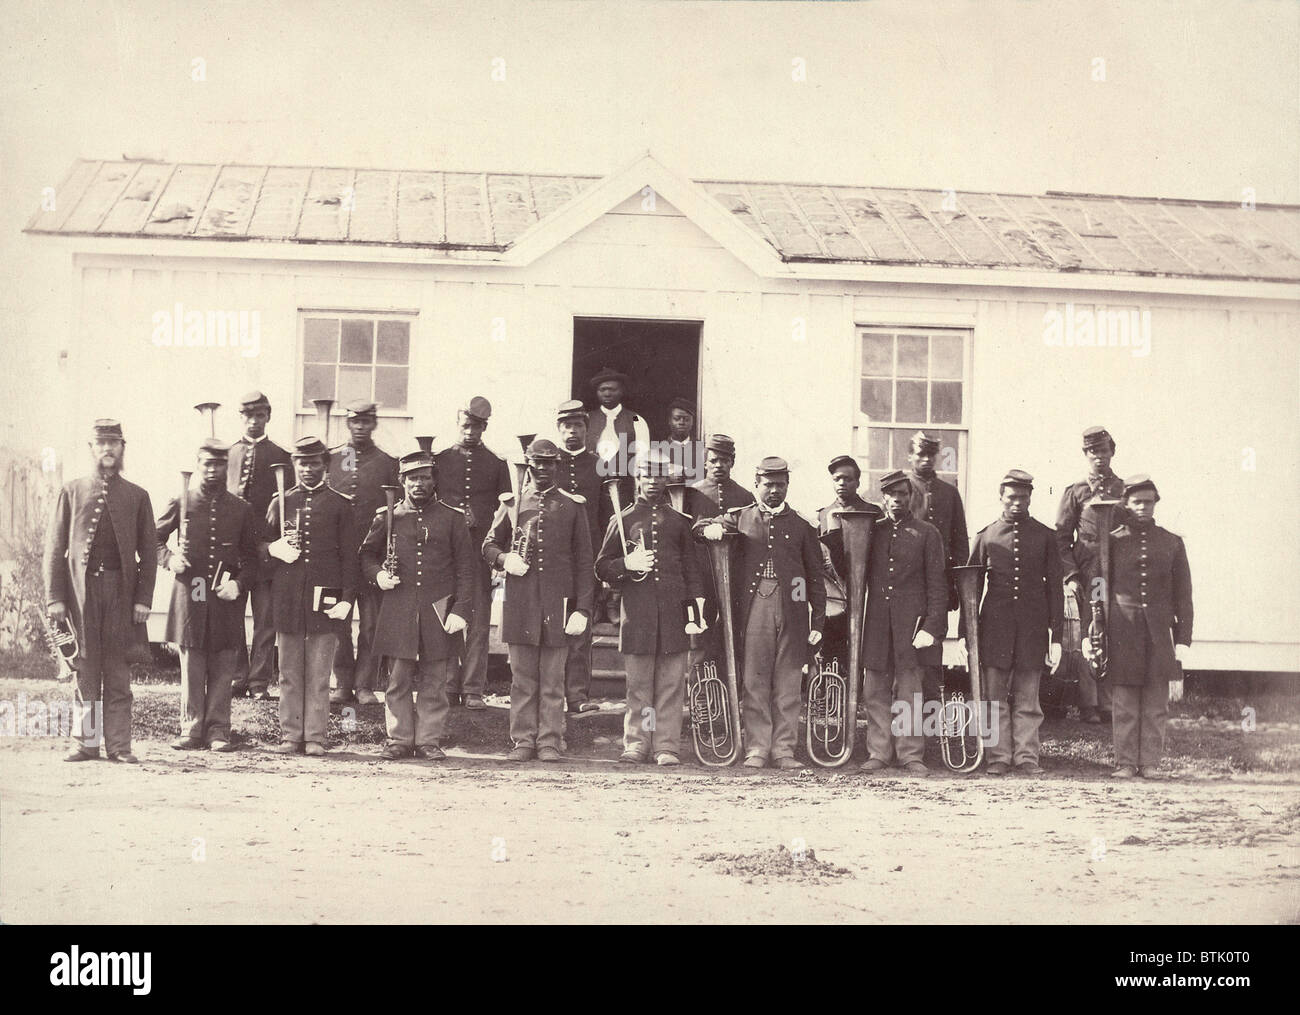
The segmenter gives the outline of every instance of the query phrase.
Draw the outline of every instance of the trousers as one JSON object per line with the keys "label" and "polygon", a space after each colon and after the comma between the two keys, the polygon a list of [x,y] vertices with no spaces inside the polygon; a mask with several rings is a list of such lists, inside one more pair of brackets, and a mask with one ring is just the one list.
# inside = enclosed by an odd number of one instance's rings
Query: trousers
{"label": "trousers", "polygon": [[641,653],[624,655],[627,684],[627,707],[624,723],[624,753],[637,755],[643,759],[664,753],[679,755],[680,747],[687,652],[661,654]]}
{"label": "trousers", "polygon": [[[985,745],[987,762],[1018,765],[1039,760],[1039,732],[1043,716],[1039,700],[1040,666],[1019,668],[985,667],[986,690],[985,695],[994,713],[994,724]],[[1014,709],[1008,703],[1009,695],[1014,697]]]}
{"label": "trousers", "polygon": [[913,761],[924,762],[925,737],[911,734],[895,735],[891,728],[892,702],[897,699],[911,704],[923,695],[924,667],[900,668],[895,671],[866,669],[864,678],[863,696],[868,722],[866,738],[868,757],[888,765],[892,764],[905,765]]}
{"label": "trousers", "polygon": [[388,744],[406,747],[434,747],[439,745],[450,709],[447,699],[446,686],[448,677],[449,659],[391,659],[388,684],[384,698],[387,738]]}
{"label": "trousers", "polygon": [[131,751],[131,711],[133,699],[126,653],[131,637],[131,604],[123,602],[121,571],[106,571],[96,575],[88,573],[80,637],[80,660],[76,678],[81,699],[74,709],[74,727],[80,748],[87,753],[98,753],[101,741],[110,755]]}
{"label": "trousers", "polygon": [[[1080,709],[1093,708],[1103,711],[1112,711],[1112,689],[1109,682],[1104,681],[1099,683],[1092,674],[1090,667],[1085,665],[1079,668],[1077,703]],[[1091,606],[1087,599],[1086,589],[1076,598],[1079,608],[1083,633],[1086,636],[1091,614]]]}
{"label": "trousers", "polygon": [[565,698],[570,709],[589,700],[592,673],[593,625],[590,621],[583,634],[575,638],[570,636],[565,667]]}
{"label": "trousers", "polygon": [[446,694],[482,695],[486,690],[492,603],[491,568],[484,559],[476,562],[475,579],[472,588],[472,613],[464,635],[463,660],[451,657]]}
{"label": "trousers", "polygon": [[742,669],[745,690],[741,708],[744,731],[746,756],[775,760],[793,757],[797,738],[802,668],[808,654],[806,631],[789,629],[785,623],[780,595],[775,592],[768,596],[754,595],[745,626]]}
{"label": "trousers", "polygon": [[516,747],[535,749],[545,747],[560,749],[564,730],[564,668],[569,646],[539,646],[512,644],[508,646],[512,674],[510,720],[510,736]]}
{"label": "trousers", "polygon": [[236,648],[213,651],[201,648],[179,647],[181,675],[181,735],[207,743],[229,740],[232,690],[232,678],[241,650]]}
{"label": "trousers", "polygon": [[[357,593],[356,603],[358,626],[355,656],[353,651],[352,630],[351,623],[346,624],[337,636],[337,643],[333,653],[333,668],[338,689],[350,693],[357,689],[374,690],[377,682],[378,659],[372,655],[372,646],[379,605],[379,594],[376,588],[367,587]],[[283,658],[280,665],[283,672]]]}
{"label": "trousers", "polygon": [[1169,697],[1168,682],[1161,679],[1138,686],[1115,686],[1113,690],[1113,740],[1116,766],[1140,769],[1156,769],[1163,756]]}
{"label": "trousers", "polygon": [[275,633],[273,617],[271,582],[259,582],[242,591],[238,603],[238,612],[242,619],[245,614],[245,602],[251,602],[253,626],[252,645],[248,646],[246,633],[241,627],[241,650],[235,655],[234,690],[241,693],[247,689],[255,693],[263,691],[274,682],[275,654]]}
{"label": "trousers", "polygon": [[282,741],[297,743],[312,742],[324,745],[329,714],[329,687],[330,663],[336,647],[336,635],[331,632],[316,633],[279,633],[276,640],[281,672],[279,711]]}

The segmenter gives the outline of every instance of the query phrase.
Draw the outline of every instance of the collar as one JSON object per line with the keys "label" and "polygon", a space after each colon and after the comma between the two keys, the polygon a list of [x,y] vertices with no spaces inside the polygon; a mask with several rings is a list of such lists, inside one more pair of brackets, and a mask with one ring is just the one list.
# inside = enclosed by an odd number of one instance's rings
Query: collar
{"label": "collar", "polygon": [[937,478],[937,475],[933,473],[928,476],[923,475],[914,469],[910,469],[908,474],[912,477],[928,485],[935,479]]}
{"label": "collar", "polygon": [[1026,519],[1022,518],[1010,518],[1004,513],[1003,513],[1000,520],[1006,524],[1015,525],[1020,523]]}
{"label": "collar", "polygon": [[830,511],[841,508],[854,508],[865,502],[856,493],[851,495],[849,500],[841,501],[837,495],[835,500],[829,507]]}
{"label": "collar", "polygon": [[612,419],[623,411],[623,405],[621,404],[613,409],[606,408],[603,404],[599,406],[600,409],[608,419]]}
{"label": "collar", "polygon": [[904,507],[899,512],[896,518],[891,518],[887,512],[884,516],[885,520],[889,522],[896,527],[905,523],[911,520],[912,516],[910,509]]}
{"label": "collar", "polygon": [[561,445],[560,450],[575,458],[585,453],[586,449],[585,447],[580,447],[575,450],[571,450]]}
{"label": "collar", "polygon": [[467,455],[471,454],[482,446],[481,444],[471,445],[466,444],[462,441],[457,441],[454,446],[463,454]]}
{"label": "collar", "polygon": [[666,492],[662,496],[653,500],[646,499],[640,496],[636,497],[634,503],[643,506],[653,509],[665,506],[670,503]]}
{"label": "collar", "polygon": [[241,437],[241,442],[245,444],[252,444],[254,445],[263,442],[267,439],[268,435],[265,432],[261,437],[255,438],[251,438],[245,435]]}
{"label": "collar", "polygon": [[760,512],[772,516],[779,516],[786,512],[788,505],[786,501],[781,502],[776,508],[770,508],[760,500],[756,502]]}
{"label": "collar", "polygon": [[305,492],[310,493],[315,493],[326,486],[326,480],[322,479],[320,483],[313,487],[308,487],[304,485],[300,484],[299,488]]}

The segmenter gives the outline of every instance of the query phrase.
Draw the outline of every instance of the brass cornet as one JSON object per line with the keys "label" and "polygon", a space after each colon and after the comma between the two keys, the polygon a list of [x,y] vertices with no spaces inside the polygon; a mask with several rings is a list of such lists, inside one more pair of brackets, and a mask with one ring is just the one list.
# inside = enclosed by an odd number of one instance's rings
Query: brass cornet
{"label": "brass cornet", "polygon": [[403,496],[403,487],[384,485],[382,489],[384,494],[386,511],[386,554],[383,562],[382,569],[393,577],[398,577],[398,560],[393,529],[394,515],[394,508],[399,496]]}
{"label": "brass cornet", "polygon": [[79,643],[75,628],[71,621],[66,619],[57,623],[50,619],[47,614],[42,613],[43,628],[47,646],[58,667],[57,679],[62,680],[76,677],[79,659]]}

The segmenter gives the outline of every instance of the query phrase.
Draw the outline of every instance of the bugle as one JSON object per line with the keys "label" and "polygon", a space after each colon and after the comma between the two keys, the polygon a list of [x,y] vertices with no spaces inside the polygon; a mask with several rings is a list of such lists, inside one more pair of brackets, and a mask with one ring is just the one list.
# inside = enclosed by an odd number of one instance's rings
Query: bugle
{"label": "bugle", "polygon": [[[613,508],[613,513],[620,539],[620,544],[623,548],[624,556],[644,547],[644,541],[630,542],[627,538],[624,522],[622,517],[623,509],[618,487],[620,481],[619,477],[612,477],[605,481],[610,490],[610,495]],[[637,571],[627,570],[627,577],[634,582],[644,581],[649,575],[650,571]]]}
{"label": "bugle", "polygon": [[739,758],[742,747],[738,687],[738,668],[736,654],[731,582],[731,542],[738,537],[736,533],[724,531],[722,539],[707,543],[718,599],[718,618],[723,649],[722,660],[725,667],[725,679],[718,676],[716,663],[710,661],[696,667],[688,674],[688,700],[694,750],[699,761],[706,766],[717,767],[731,765]]}
{"label": "bugle", "polygon": [[393,526],[394,520],[394,508],[399,498],[405,494],[402,487],[390,485],[383,485],[382,490],[385,498],[386,552],[383,562],[382,569],[393,577],[398,577],[398,563]]}
{"label": "bugle", "polygon": [[837,665],[822,667],[816,664],[809,683],[805,741],[810,760],[821,767],[840,767],[849,761],[855,744],[857,712],[862,674],[862,657],[867,591],[867,566],[874,527],[882,512],[875,504],[866,508],[834,512],[839,521],[838,538],[842,540],[847,584],[845,606],[848,617],[848,655],[846,671],[841,673]]}
{"label": "bugle", "polygon": [[1106,680],[1108,669],[1108,622],[1110,591],[1110,570],[1111,530],[1114,524],[1114,512],[1121,502],[1116,499],[1097,498],[1087,503],[1084,509],[1094,511],[1098,548],[1099,572],[1100,584],[1095,583],[1084,592],[1090,607],[1090,618],[1087,630],[1087,649],[1085,657],[1094,680],[1100,682]]}
{"label": "bugle", "polygon": [[221,403],[213,402],[203,402],[195,405],[194,408],[201,416],[206,415],[209,425],[210,437],[215,438],[215,410],[219,408]]}
{"label": "bugle", "polygon": [[979,634],[979,607],[985,570],[984,565],[963,565],[952,568],[957,591],[967,647],[971,692],[968,699],[959,690],[948,695],[941,676],[939,730],[941,755],[945,765],[954,772],[964,774],[975,771],[983,761],[984,746],[980,711],[982,707],[982,669]]}

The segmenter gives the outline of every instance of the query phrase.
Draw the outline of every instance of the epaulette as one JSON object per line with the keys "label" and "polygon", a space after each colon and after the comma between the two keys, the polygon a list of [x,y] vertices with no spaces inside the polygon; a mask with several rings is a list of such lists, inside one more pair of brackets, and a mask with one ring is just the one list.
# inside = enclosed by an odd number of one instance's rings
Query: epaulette
{"label": "epaulette", "polygon": [[333,487],[329,487],[332,491],[350,502],[355,501],[355,495],[345,493],[335,489]]}
{"label": "epaulette", "polygon": [[583,495],[569,492],[558,486],[555,488],[566,497],[578,504],[585,504],[587,501]]}
{"label": "epaulette", "polygon": [[447,503],[438,498],[438,503],[445,507],[446,507],[463,515],[465,514],[464,509]]}
{"label": "epaulette", "polygon": [[757,506],[754,504],[749,505],[741,505],[727,509],[723,512],[725,514],[738,516],[740,512],[744,510],[746,507]]}
{"label": "epaulette", "polygon": [[377,518],[387,513],[387,506],[381,506],[376,509],[375,513],[375,517]]}

